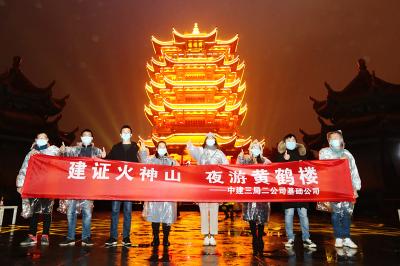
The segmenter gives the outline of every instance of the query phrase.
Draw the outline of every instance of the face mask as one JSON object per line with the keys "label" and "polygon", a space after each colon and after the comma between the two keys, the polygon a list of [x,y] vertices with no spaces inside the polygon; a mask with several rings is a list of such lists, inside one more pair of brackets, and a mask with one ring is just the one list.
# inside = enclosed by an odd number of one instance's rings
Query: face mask
{"label": "face mask", "polygon": [[87,146],[90,145],[93,139],[93,137],[87,136],[82,136],[81,139],[82,143]]}
{"label": "face mask", "polygon": [[207,146],[211,146],[210,147],[215,145],[215,139],[207,139],[206,142]]}
{"label": "face mask", "polygon": [[341,147],[341,141],[336,139],[333,139],[329,141],[329,143],[332,149],[339,150]]}
{"label": "face mask", "polygon": [[36,141],[35,141],[37,146],[39,146],[39,147],[47,145],[48,141],[49,140],[43,139],[36,139]]}
{"label": "face mask", "polygon": [[157,152],[159,156],[163,156],[167,154],[167,149],[163,148],[159,148],[158,150],[157,148]]}
{"label": "face mask", "polygon": [[285,144],[287,149],[290,150],[294,150],[296,147],[296,142],[292,141],[286,141]]}
{"label": "face mask", "polygon": [[123,141],[127,141],[131,139],[132,134],[128,133],[123,133],[122,132],[121,137]]}
{"label": "face mask", "polygon": [[259,156],[261,153],[260,149],[256,148],[252,148],[251,151],[252,155],[255,157]]}

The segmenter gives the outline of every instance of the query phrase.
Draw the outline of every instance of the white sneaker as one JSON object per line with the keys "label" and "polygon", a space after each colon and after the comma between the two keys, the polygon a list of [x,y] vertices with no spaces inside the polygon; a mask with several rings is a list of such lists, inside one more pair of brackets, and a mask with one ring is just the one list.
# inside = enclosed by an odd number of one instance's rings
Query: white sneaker
{"label": "white sneaker", "polygon": [[294,239],[290,239],[285,243],[285,247],[287,248],[290,248],[294,246]]}
{"label": "white sneaker", "polygon": [[335,247],[340,248],[344,247],[343,246],[343,240],[340,238],[336,238],[335,245]]}
{"label": "white sneaker", "polygon": [[210,245],[210,238],[207,236],[204,238],[203,245],[206,246]]}
{"label": "white sneaker", "polygon": [[318,246],[316,244],[309,239],[303,241],[303,246],[306,248],[312,248],[310,249],[315,248]]}
{"label": "white sneaker", "polygon": [[216,246],[216,241],[214,237],[212,235],[209,239],[209,245],[212,246]]}
{"label": "white sneaker", "polygon": [[355,249],[359,248],[358,247],[350,238],[345,238],[343,242],[343,246]]}

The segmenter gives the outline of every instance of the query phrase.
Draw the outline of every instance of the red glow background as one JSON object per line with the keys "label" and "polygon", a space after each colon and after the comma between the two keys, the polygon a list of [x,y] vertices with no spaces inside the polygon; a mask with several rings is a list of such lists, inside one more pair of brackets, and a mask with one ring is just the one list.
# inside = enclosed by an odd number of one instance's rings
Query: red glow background
{"label": "red glow background", "polygon": [[148,101],[143,87],[148,78],[145,69],[146,62],[153,54],[150,38],[152,34],[162,40],[170,40],[172,27],[181,32],[191,32],[194,22],[198,22],[201,31],[210,31],[217,25],[220,38],[232,38],[237,32],[240,38],[238,53],[246,63],[245,78],[247,85],[245,100],[250,107],[242,129],[242,134],[267,139],[267,146],[274,146],[282,136],[289,132],[297,134],[300,127],[314,133],[320,129],[308,95],[321,100],[327,96],[322,82],[327,81],[336,89],[342,89],[357,73],[356,60],[361,57],[365,58],[370,70],[376,70],[376,75],[392,83],[400,83],[400,2],[395,0],[387,1],[327,1],[298,0],[275,1],[263,0],[213,1],[209,0],[195,1],[176,0],[128,1],[41,0],[37,1],[0,0],[0,70],[5,70],[10,66],[13,55],[21,55],[23,59],[23,70],[30,79],[39,86],[46,86],[53,78],[57,81],[54,92],[57,97],[71,94],[60,124],[62,130],[71,130],[76,126],[93,129],[96,144],[108,148],[119,139],[118,132],[121,125],[127,123],[132,125],[135,135],[148,136],[151,128],[143,113],[143,106]]}

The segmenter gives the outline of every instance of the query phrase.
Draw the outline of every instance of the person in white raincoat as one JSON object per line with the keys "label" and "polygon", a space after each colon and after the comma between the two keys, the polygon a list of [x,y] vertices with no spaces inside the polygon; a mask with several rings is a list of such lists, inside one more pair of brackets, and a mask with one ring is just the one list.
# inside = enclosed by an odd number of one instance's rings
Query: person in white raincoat
{"label": "person in white raincoat", "polygon": [[[163,236],[163,246],[166,247],[170,246],[169,239],[169,235],[172,224],[176,221],[177,217],[177,202],[144,202],[143,215],[147,221],[152,223],[153,240],[151,244],[152,248],[157,248],[160,244],[159,236],[160,224],[162,224]],[[149,152],[142,141],[139,141],[139,159],[141,163],[162,165],[177,166],[180,164],[168,155],[167,146],[165,142],[161,141],[157,144],[157,146],[155,155],[149,156]]]}
{"label": "person in white raincoat", "polygon": [[[199,165],[207,165],[226,164],[230,164],[226,157],[224,153],[220,150],[215,137],[214,133],[208,133],[202,147],[195,147],[191,142],[187,143],[187,147],[191,156],[196,160]],[[214,237],[218,232],[218,213],[219,203],[207,203],[203,202],[199,204],[201,219],[201,233],[205,236],[203,244],[207,246],[208,245],[216,246],[216,241]]]}
{"label": "person in white raincoat", "polygon": [[[342,132],[339,130],[330,132],[327,135],[329,146],[320,150],[319,155],[319,160],[336,159],[347,159],[349,163],[351,175],[351,179],[355,198],[359,197],[357,191],[361,190],[361,181],[353,155],[345,148]],[[357,246],[350,238],[351,215],[352,215],[354,207],[354,203],[350,202],[331,202],[332,211],[331,215],[335,239],[335,247],[340,248],[344,246],[351,248],[357,248]]]}
{"label": "person in white raincoat", "polygon": [[[252,238],[253,256],[263,256],[264,246],[263,236],[264,232],[264,227],[266,223],[268,223],[270,215],[270,202],[247,202],[243,204],[243,219],[249,222]],[[249,154],[246,156],[242,150],[237,159],[236,164],[268,164],[272,162],[269,159],[263,156],[263,146],[257,139],[251,142],[249,149]]]}
{"label": "person in white raincoat", "polygon": [[[37,244],[37,228],[39,216],[41,213],[43,216],[43,233],[41,239],[41,246],[49,245],[49,234],[51,222],[52,211],[54,203],[54,199],[36,198],[22,198],[22,210],[21,215],[25,218],[30,218],[29,234],[27,238],[19,244],[22,246],[32,246]],[[35,154],[42,154],[54,156],[58,156],[60,152],[58,147],[48,144],[49,139],[46,133],[39,133],[36,137],[35,142],[32,148],[26,156],[17,177],[16,182],[17,191],[20,193],[24,184],[26,173],[31,156]]]}

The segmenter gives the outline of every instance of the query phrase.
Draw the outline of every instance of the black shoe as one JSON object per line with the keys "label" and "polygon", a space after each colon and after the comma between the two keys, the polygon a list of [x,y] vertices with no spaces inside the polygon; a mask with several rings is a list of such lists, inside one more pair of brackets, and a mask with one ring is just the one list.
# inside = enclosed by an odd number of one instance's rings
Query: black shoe
{"label": "black shoe", "polygon": [[132,246],[131,245],[131,242],[129,237],[125,237],[122,242],[123,246],[128,247]]}
{"label": "black shoe", "polygon": [[33,246],[37,244],[37,237],[30,234],[25,240],[20,243],[20,246]]}
{"label": "black shoe", "polygon": [[75,241],[74,239],[70,239],[66,237],[64,241],[60,243],[59,242],[59,246],[63,246],[61,247],[68,246],[73,246],[75,245]]}
{"label": "black shoe", "polygon": [[82,240],[82,246],[93,246],[94,244],[91,240],[91,238],[89,237]]}
{"label": "black shoe", "polygon": [[116,246],[117,244],[117,240],[114,238],[109,238],[105,243],[106,246]]}

